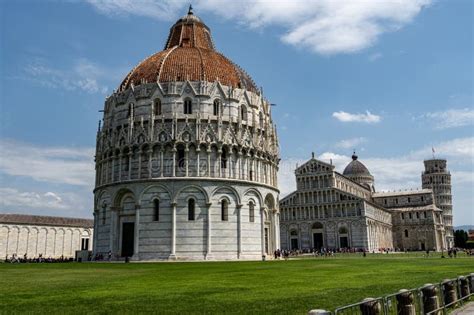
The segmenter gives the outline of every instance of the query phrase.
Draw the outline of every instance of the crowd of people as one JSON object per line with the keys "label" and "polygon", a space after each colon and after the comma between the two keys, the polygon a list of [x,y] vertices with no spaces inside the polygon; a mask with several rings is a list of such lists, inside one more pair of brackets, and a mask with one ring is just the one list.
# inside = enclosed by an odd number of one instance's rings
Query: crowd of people
{"label": "crowd of people", "polygon": [[71,257],[67,258],[68,257],[61,256],[58,258],[47,257],[43,257],[43,254],[39,253],[38,257],[29,257],[26,253],[22,256],[19,256],[15,254],[9,257],[7,255],[4,262],[7,263],[55,263],[72,262],[75,260]]}

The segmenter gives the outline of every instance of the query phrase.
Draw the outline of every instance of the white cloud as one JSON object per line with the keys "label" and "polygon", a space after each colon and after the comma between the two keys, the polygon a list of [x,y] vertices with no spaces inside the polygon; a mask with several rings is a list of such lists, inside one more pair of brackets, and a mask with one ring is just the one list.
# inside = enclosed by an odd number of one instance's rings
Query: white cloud
{"label": "white cloud", "polygon": [[[199,0],[194,2],[197,15],[201,12],[209,12],[229,20],[234,20],[241,25],[258,30],[267,27],[279,26],[285,31],[281,36],[281,41],[299,48],[305,48],[320,54],[350,53],[359,51],[374,44],[383,33],[397,30],[409,23],[417,16],[422,9],[431,4],[432,0],[360,1],[313,0],[304,2],[285,0],[276,1],[262,0]],[[185,11],[188,2],[184,1],[120,0],[86,0],[100,12],[109,15],[134,15],[150,17],[165,20],[182,15]]]}
{"label": "white cloud", "polygon": [[[359,159],[369,170],[375,178],[375,185],[377,190],[395,190],[421,187],[421,173],[424,169],[423,160],[431,158],[431,147],[426,146],[415,151],[403,155],[386,158],[363,156],[359,155]],[[468,184],[474,185],[474,137],[458,138],[436,144],[437,157],[446,158],[448,161],[448,166],[452,171],[452,180],[455,185]],[[282,160],[280,166],[282,166],[279,172],[279,187],[283,196],[295,190],[295,177],[294,172],[296,162],[301,165],[307,161],[302,159],[293,159]],[[350,155],[342,155],[331,152],[325,152],[318,156],[318,159],[335,165],[337,171],[342,173],[345,167],[351,160]],[[460,170],[453,170],[454,166]]]}
{"label": "white cloud", "polygon": [[94,6],[98,11],[104,14],[112,16],[119,15],[132,15],[143,16],[165,20],[174,19],[180,11],[182,16],[184,13],[183,8],[187,5],[189,5],[189,1],[175,0],[162,0],[158,1],[150,0],[138,0],[140,1],[132,0],[85,0]]}
{"label": "white cloud", "polygon": [[[31,145],[10,140],[0,140],[0,172],[12,176],[23,176],[39,181],[53,183],[83,186],[93,186],[94,182],[94,165],[93,160],[94,152],[94,148],[51,147]],[[54,197],[51,192],[47,197]]]}
{"label": "white cloud", "polygon": [[372,54],[368,57],[369,61],[373,62],[381,58],[382,56],[382,54],[380,53],[374,53]]}
{"label": "white cloud", "polygon": [[335,146],[339,148],[346,149],[353,149],[362,144],[367,142],[367,139],[363,137],[358,137],[356,138],[344,139],[337,142]]}
{"label": "white cloud", "polygon": [[15,208],[19,207],[20,208],[24,207],[37,209],[41,209],[45,210],[50,209],[59,210],[72,209],[74,205],[64,202],[63,200],[58,194],[51,192],[44,193],[19,191],[19,190],[12,188],[0,188],[0,207],[3,209]]}
{"label": "white cloud", "polygon": [[38,59],[24,67],[24,73],[20,78],[31,80],[49,88],[62,88],[70,91],[75,90],[81,90],[88,93],[99,93],[106,94],[108,87],[99,82],[104,81],[109,77],[107,70],[92,62],[86,59],[79,59],[74,62],[67,71],[48,65],[45,61]]}
{"label": "white cloud", "polygon": [[474,109],[470,108],[466,108],[462,109],[449,109],[444,111],[440,111],[428,113],[423,116],[432,121],[433,124],[436,129],[443,129],[473,125],[474,123]]}
{"label": "white cloud", "polygon": [[358,113],[354,114],[343,111],[333,112],[332,116],[342,122],[354,122],[373,123],[377,123],[381,121],[381,116],[373,114],[368,111],[367,110],[365,114],[363,113]]}

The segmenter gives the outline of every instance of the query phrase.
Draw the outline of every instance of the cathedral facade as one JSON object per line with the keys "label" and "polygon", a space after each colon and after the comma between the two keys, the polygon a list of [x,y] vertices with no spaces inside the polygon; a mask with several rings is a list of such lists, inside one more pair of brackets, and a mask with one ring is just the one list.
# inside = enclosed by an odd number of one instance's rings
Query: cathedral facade
{"label": "cathedral facade", "polygon": [[342,173],[337,172],[332,164],[315,159],[313,155],[311,159],[295,170],[297,190],[283,198],[280,202],[281,221],[280,238],[282,249],[293,250],[335,249],[348,248],[371,251],[391,249],[406,250],[431,250],[440,251],[454,245],[449,232],[452,216],[450,176],[446,169],[446,160],[425,160],[425,170],[422,175],[423,189],[417,190],[390,192],[375,192],[374,178],[364,164],[360,162],[355,154]]}
{"label": "cathedral facade", "polygon": [[190,10],[187,15],[180,19],[172,26],[164,49],[140,62],[125,78],[119,88],[105,101],[103,121],[97,133],[94,227],[94,254],[111,254],[113,259],[151,260],[172,259],[259,259],[279,248],[279,222],[277,176],[279,157],[278,139],[271,115],[271,107],[248,74],[216,50],[208,27]]}

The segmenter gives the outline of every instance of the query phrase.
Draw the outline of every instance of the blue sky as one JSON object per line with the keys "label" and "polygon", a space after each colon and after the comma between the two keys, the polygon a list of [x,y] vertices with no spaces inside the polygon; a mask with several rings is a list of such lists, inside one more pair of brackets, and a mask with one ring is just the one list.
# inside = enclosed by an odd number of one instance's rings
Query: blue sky
{"label": "blue sky", "polygon": [[[437,156],[447,158],[453,178],[455,224],[474,224],[474,190],[473,21],[474,3],[468,0],[440,1],[423,0],[377,1],[290,1],[264,2],[200,0],[193,2],[194,10],[211,29],[217,49],[245,69],[264,90],[265,96],[278,106],[273,107],[273,117],[278,127],[281,149],[280,187],[283,195],[294,189],[293,167],[311,156],[313,150],[320,159],[332,160],[341,172],[354,148],[374,176],[378,190],[413,189],[421,186],[420,176],[424,159],[431,157],[431,147],[435,148]],[[189,1],[172,1],[89,0],[82,1],[0,1],[0,159],[0,211],[90,217],[92,213],[93,157],[97,124],[105,97],[112,92],[131,68],[146,57],[163,48],[171,25],[186,12]]]}

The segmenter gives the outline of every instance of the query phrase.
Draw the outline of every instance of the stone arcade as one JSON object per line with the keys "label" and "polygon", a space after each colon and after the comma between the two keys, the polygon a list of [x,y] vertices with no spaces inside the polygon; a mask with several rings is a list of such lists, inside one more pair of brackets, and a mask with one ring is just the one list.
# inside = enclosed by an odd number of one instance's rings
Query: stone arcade
{"label": "stone arcade", "polygon": [[250,77],[240,68],[215,50],[209,28],[190,10],[187,15],[180,19],[172,26],[164,50],[144,59],[126,76],[118,90],[105,100],[103,123],[97,133],[95,206],[94,215],[94,254],[111,252],[114,260],[129,256],[134,260],[184,259],[258,259],[280,247],[277,177],[279,154],[277,134],[271,116],[271,107]]}
{"label": "stone arcade", "polygon": [[92,250],[93,226],[93,220],[75,218],[29,215],[19,214],[0,214],[0,258],[2,259],[14,255],[22,257],[26,254],[28,258],[32,258],[37,257],[41,254],[44,258],[74,257],[77,250]]}
{"label": "stone arcade", "polygon": [[354,153],[352,160],[340,175],[333,165],[313,158],[295,170],[297,186],[297,190],[281,200],[280,204],[281,218],[280,237],[282,249],[358,248],[373,251],[382,249],[435,250],[439,251],[453,246],[450,230],[452,230],[451,180],[446,168],[446,160],[426,160],[422,177],[423,189],[419,190],[388,192],[375,192],[374,178]]}

